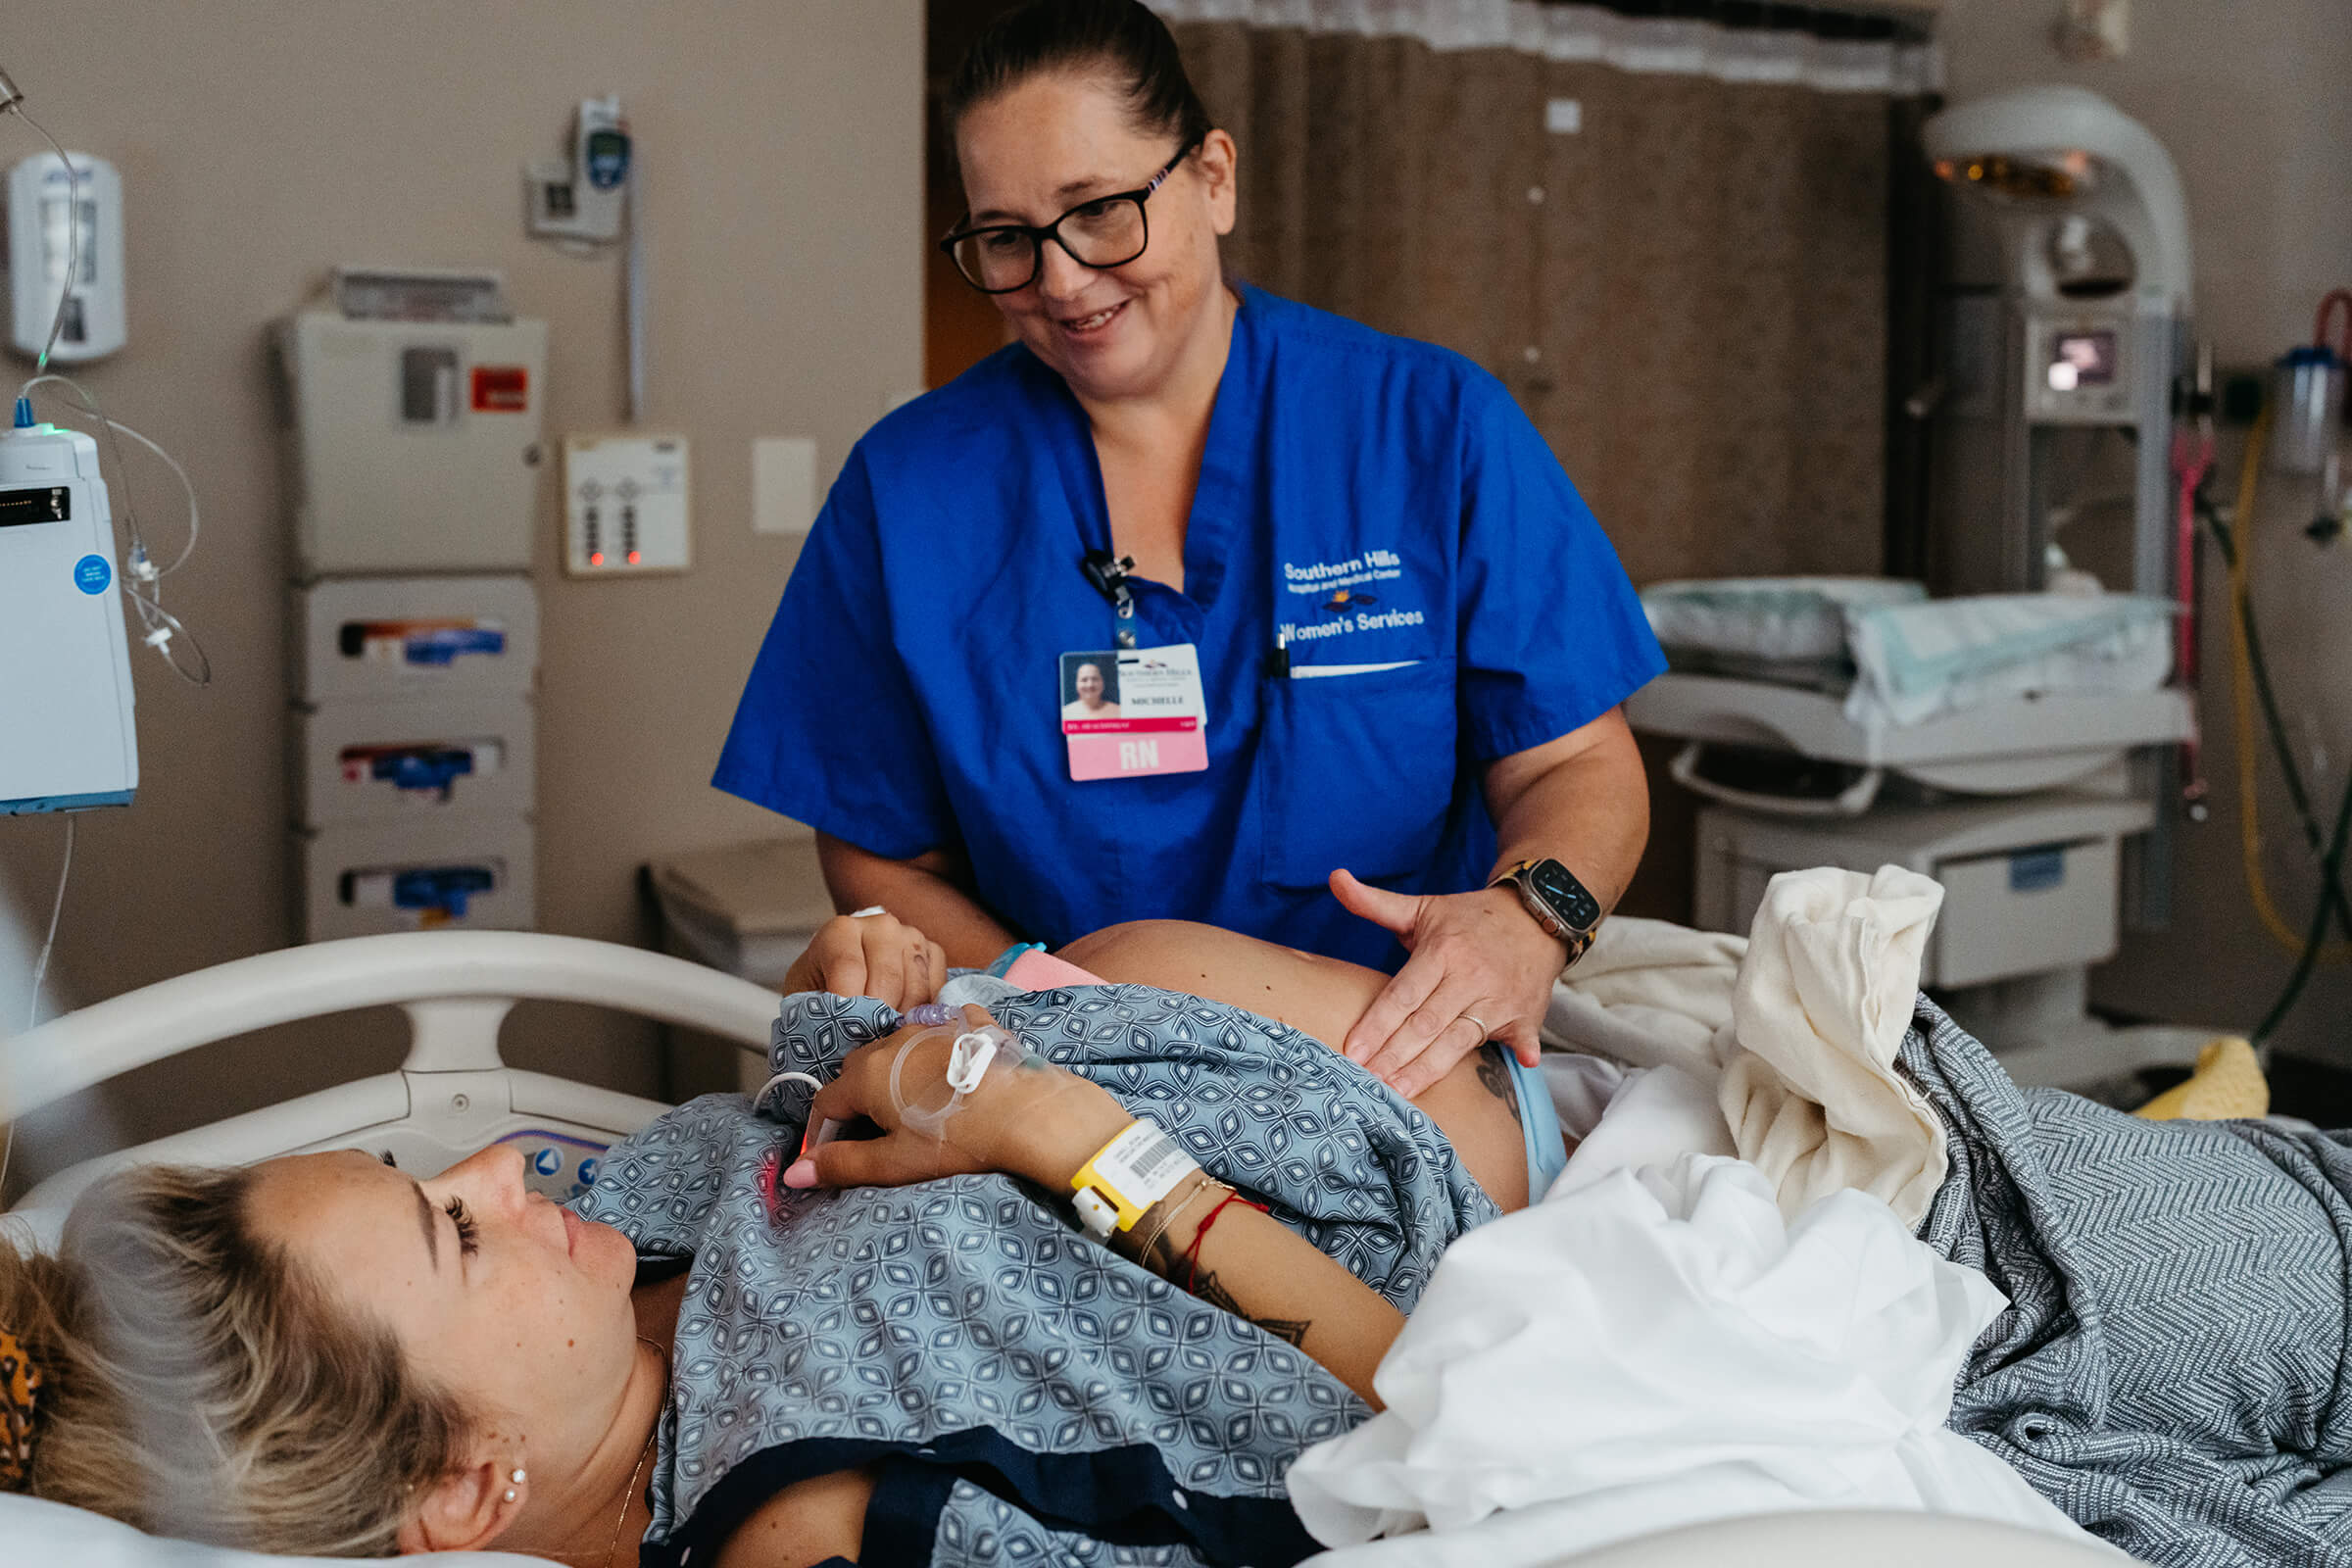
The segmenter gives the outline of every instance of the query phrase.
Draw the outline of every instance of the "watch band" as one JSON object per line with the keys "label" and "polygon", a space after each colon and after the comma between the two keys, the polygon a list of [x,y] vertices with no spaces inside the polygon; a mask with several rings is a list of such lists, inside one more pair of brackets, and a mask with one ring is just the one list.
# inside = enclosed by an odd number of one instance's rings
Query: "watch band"
{"label": "watch band", "polygon": [[[1598,916],[1590,924],[1580,926],[1563,917],[1532,884],[1531,870],[1544,862],[1542,858],[1531,858],[1517,862],[1489,884],[1490,888],[1511,883],[1525,907],[1546,933],[1564,945],[1566,953],[1563,968],[1574,965],[1592,946],[1598,923]],[[1559,866],[1560,873],[1575,883],[1578,892],[1590,899],[1590,894],[1565,866]]]}

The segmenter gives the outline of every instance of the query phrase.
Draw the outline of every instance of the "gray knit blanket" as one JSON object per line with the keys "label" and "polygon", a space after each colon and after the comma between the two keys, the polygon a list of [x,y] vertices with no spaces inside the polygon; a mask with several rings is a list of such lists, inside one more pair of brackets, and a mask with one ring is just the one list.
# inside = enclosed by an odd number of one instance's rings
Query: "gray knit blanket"
{"label": "gray knit blanket", "polygon": [[2262,1122],[2148,1122],[2063,1093],[2015,1087],[1983,1046],[1923,998],[1900,1059],[1948,1120],[1952,1168],[1919,1233],[1948,1257],[1984,1271],[2013,1303],[1982,1337],[1957,1387],[1950,1426],[2000,1455],[2083,1527],[2146,1562],[2186,1567],[2352,1564],[2352,1405],[2343,1395],[2352,1268],[2352,1134],[2302,1133]]}

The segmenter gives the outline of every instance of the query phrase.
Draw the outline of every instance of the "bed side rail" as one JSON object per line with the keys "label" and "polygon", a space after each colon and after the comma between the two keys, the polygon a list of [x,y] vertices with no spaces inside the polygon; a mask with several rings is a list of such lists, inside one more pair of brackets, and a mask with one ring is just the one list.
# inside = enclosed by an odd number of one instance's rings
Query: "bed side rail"
{"label": "bed side rail", "polygon": [[412,1037],[405,1072],[480,1071],[500,1067],[497,1030],[515,1000],[551,1000],[610,1006],[716,1035],[764,1054],[778,1004],[776,992],[679,958],[588,939],[533,933],[468,931],[399,933],[324,942],[247,957],[149,986],[72,1012],[0,1043],[0,1119],[12,1119],[134,1068],[215,1042],[274,1024],[371,1005],[400,1005],[410,1013]]}

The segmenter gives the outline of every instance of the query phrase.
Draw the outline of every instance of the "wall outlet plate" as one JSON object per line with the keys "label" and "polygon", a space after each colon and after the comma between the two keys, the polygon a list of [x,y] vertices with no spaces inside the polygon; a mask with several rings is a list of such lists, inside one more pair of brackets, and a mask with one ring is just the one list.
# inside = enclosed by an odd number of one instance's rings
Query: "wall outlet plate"
{"label": "wall outlet plate", "polygon": [[804,535],[810,530],[816,511],[816,441],[801,437],[758,437],[752,443],[753,490],[753,531],[760,534]]}
{"label": "wall outlet plate", "polygon": [[567,435],[564,445],[564,565],[568,576],[609,577],[683,571],[690,567],[689,443],[684,435]]}

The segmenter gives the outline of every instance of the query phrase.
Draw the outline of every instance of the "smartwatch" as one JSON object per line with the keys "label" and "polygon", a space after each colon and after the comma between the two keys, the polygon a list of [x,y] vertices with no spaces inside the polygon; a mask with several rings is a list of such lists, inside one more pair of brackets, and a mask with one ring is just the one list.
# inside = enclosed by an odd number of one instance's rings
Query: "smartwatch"
{"label": "smartwatch", "polygon": [[1559,860],[1547,858],[1522,860],[1494,879],[1490,887],[1513,883],[1525,907],[1547,933],[1564,944],[1567,950],[1566,967],[1580,959],[1591,945],[1604,912],[1597,899]]}

